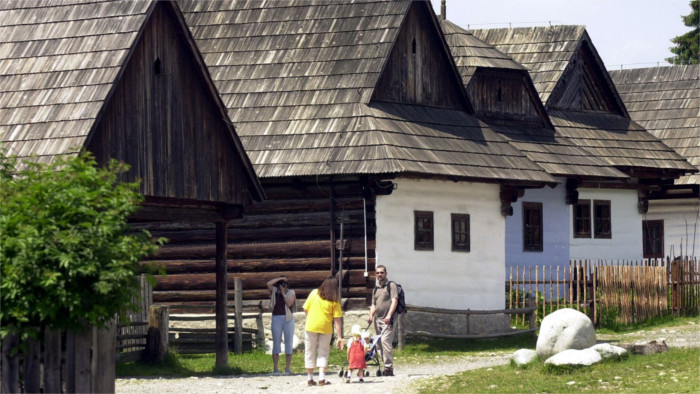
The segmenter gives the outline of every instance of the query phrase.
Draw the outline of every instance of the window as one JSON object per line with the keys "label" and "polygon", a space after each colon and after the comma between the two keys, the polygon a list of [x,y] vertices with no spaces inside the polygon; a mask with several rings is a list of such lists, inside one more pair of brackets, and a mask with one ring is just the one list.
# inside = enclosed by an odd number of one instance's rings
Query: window
{"label": "window", "polygon": [[429,211],[414,211],[415,224],[414,229],[415,238],[414,241],[414,250],[434,250],[433,235],[433,212]]}
{"label": "window", "polygon": [[608,200],[594,200],[594,238],[611,238],[611,202]]}
{"label": "window", "polygon": [[575,204],[573,206],[573,234],[574,238],[591,238],[591,217],[590,200],[580,200]]}
{"label": "window", "polygon": [[459,251],[470,252],[470,216],[467,214],[452,214],[452,251]]}
{"label": "window", "polygon": [[664,246],[663,242],[664,234],[663,232],[664,228],[664,224],[663,220],[645,220],[642,222],[643,228],[643,258],[664,258]]}
{"label": "window", "polygon": [[542,203],[523,202],[523,251],[543,251],[543,226]]}

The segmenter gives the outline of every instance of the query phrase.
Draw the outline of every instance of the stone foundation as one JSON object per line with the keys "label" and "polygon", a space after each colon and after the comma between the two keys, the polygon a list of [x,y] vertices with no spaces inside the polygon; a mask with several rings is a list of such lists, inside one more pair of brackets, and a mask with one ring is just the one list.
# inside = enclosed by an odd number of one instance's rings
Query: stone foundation
{"label": "stone foundation", "polygon": [[404,320],[406,332],[418,334],[424,333],[438,335],[487,335],[511,332],[509,315],[503,314],[486,314],[480,315],[444,314],[429,312],[411,311],[405,314]]}

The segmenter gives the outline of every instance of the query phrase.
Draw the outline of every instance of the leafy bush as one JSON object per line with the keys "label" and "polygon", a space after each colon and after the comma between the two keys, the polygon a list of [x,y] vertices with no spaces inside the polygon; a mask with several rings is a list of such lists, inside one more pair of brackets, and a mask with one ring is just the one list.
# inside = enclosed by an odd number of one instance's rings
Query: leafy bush
{"label": "leafy bush", "polygon": [[33,329],[48,327],[54,329],[79,329],[86,324],[102,327],[118,313],[124,313],[138,293],[139,285],[137,275],[142,269],[139,262],[144,256],[154,253],[160,240],[152,240],[148,232],[130,232],[126,219],[137,210],[142,198],[138,192],[138,183],[123,183],[118,181],[119,174],[127,170],[127,166],[112,160],[106,168],[98,168],[93,157],[86,153],[76,157],[60,159],[52,164],[23,163],[24,167],[18,170],[17,160],[0,152],[0,228],[1,298],[0,321],[3,337],[12,329],[24,337]]}

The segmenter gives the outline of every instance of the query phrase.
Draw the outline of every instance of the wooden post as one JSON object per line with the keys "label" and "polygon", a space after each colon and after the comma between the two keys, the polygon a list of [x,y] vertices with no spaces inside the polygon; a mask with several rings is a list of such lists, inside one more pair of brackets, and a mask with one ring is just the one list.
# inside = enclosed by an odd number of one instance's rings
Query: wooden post
{"label": "wooden post", "polygon": [[148,323],[147,330],[149,333],[155,331],[157,335],[148,334],[147,341],[157,339],[158,343],[152,344],[147,343],[146,350],[148,352],[153,352],[153,354],[144,355],[144,359],[148,360],[160,362],[164,361],[169,351],[169,305],[151,305],[149,308]]}
{"label": "wooden post", "polygon": [[329,225],[330,229],[329,237],[330,235],[331,253],[331,262],[330,271],[332,275],[335,272],[336,262],[336,247],[335,224],[335,215],[334,198],[335,200],[334,186],[332,180],[330,182],[330,208],[329,206],[330,214],[330,221]]}
{"label": "wooden post", "polygon": [[234,280],[234,292],[235,314],[235,327],[234,348],[235,354],[242,354],[242,333],[243,329],[242,322],[242,312],[243,308],[242,303],[242,281],[239,277]]}
{"label": "wooden post", "polygon": [[93,388],[96,393],[115,393],[115,381],[116,375],[115,362],[117,322],[115,318],[106,327],[97,331],[96,342],[96,346],[92,354],[96,367],[93,371],[94,383]]}
{"label": "wooden post", "polygon": [[40,366],[41,362],[40,357],[40,340],[37,338],[28,338],[27,343],[27,349],[24,355],[23,365],[24,375],[24,392],[31,393],[36,393],[40,392]]}
{"label": "wooden post", "polygon": [[265,333],[263,320],[263,316],[262,312],[257,315],[256,319],[257,331],[257,342],[258,348],[264,348],[265,344]]}
{"label": "wooden post", "polygon": [[15,393],[19,392],[19,357],[16,355],[12,356],[12,351],[18,344],[18,337],[13,334],[7,334],[2,341],[2,383],[1,388],[2,393]]}
{"label": "wooden post", "polygon": [[597,301],[598,303],[596,292],[597,294],[597,266],[593,266],[593,278],[592,276],[593,285],[592,296],[593,300],[592,307],[593,311],[592,312],[594,325],[595,324],[597,323],[597,310],[598,312]]}
{"label": "wooden post", "polygon": [[61,384],[61,370],[62,348],[62,335],[61,331],[46,328],[44,332],[44,338],[45,342],[44,347],[44,393],[59,393],[62,391]]}
{"label": "wooden post", "polygon": [[66,334],[66,391],[73,393],[89,393],[94,392],[92,385],[93,381],[91,370],[92,368],[92,327],[84,327],[84,329],[78,332],[69,329]]}
{"label": "wooden post", "polygon": [[[531,329],[535,329],[536,327],[536,317],[537,309],[536,307],[530,312],[529,319],[529,328]],[[531,297],[528,300],[529,307],[532,307],[534,303]]]}
{"label": "wooden post", "polygon": [[404,314],[402,313],[403,314],[398,314],[397,324],[398,336],[398,348],[399,350],[403,350],[405,343],[405,327]]}
{"label": "wooden post", "polygon": [[216,334],[215,338],[216,346],[216,355],[215,368],[219,369],[228,367],[228,337],[227,333],[228,329],[227,316],[227,221],[216,222],[216,326]]}

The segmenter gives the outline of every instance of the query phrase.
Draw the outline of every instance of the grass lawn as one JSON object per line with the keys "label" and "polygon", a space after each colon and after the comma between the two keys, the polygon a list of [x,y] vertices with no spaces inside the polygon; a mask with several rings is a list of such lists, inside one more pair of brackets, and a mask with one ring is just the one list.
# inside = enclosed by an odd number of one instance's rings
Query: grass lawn
{"label": "grass lawn", "polygon": [[419,381],[414,386],[412,391],[424,393],[440,392],[451,393],[484,393],[488,392],[509,393],[549,393],[572,392],[616,392],[620,391],[654,393],[690,392],[695,393],[700,392],[700,348],[682,349],[676,348],[664,353],[645,356],[641,355],[633,355],[618,361],[606,361],[589,367],[557,372],[547,371],[542,362],[535,363],[527,368],[519,368],[512,365],[468,371],[455,375]]}

